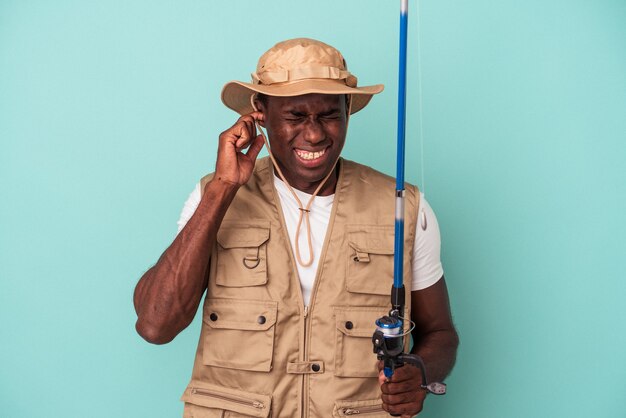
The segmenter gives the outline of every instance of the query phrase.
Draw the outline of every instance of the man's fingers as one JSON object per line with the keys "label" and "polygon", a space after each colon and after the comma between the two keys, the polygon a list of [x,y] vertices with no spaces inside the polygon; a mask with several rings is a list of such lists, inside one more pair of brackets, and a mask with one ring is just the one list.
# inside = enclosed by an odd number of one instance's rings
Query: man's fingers
{"label": "man's fingers", "polygon": [[253,112],[239,118],[238,122],[232,127],[234,128],[235,144],[237,151],[244,149],[250,145],[257,137],[257,131],[256,122],[263,120],[263,114],[260,112]]}
{"label": "man's fingers", "polygon": [[259,112],[252,112],[252,113],[245,115],[241,116],[238,121],[244,122],[250,129],[250,131],[256,130],[256,126],[255,126],[257,122],[261,122],[265,119],[263,113]]}
{"label": "man's fingers", "polygon": [[416,399],[416,391],[407,392],[390,395],[386,394],[382,394],[381,397],[383,403],[390,405],[397,405],[414,402]]}
{"label": "man's fingers", "polygon": [[[216,163],[216,176],[226,179],[232,183],[241,185],[249,180],[256,159],[263,145],[263,138],[257,135],[257,122],[263,122],[265,116],[260,112],[254,112],[242,116],[229,128],[220,134],[219,139],[217,160]],[[243,152],[247,147],[248,149],[245,153]]]}
{"label": "man's fingers", "polygon": [[398,414],[412,416],[419,413],[422,410],[424,401],[426,396],[426,392],[422,390],[408,392],[391,395],[381,394],[381,399],[383,403],[383,409],[388,412],[394,414]]}
{"label": "man's fingers", "polygon": [[418,382],[414,381],[403,381],[401,382],[389,382],[385,383],[381,386],[381,390],[383,394],[395,394],[413,391],[420,387]]}
{"label": "man's fingers", "polygon": [[259,135],[258,135],[252,143],[246,154],[247,157],[254,161],[257,157],[264,144],[263,136]]}
{"label": "man's fingers", "polygon": [[234,144],[237,150],[240,151],[248,146],[252,140],[256,137],[256,129],[253,123],[243,120],[237,123],[238,130],[234,132],[235,140]]}
{"label": "man's fingers", "polygon": [[383,409],[391,414],[397,414],[403,417],[412,417],[418,414],[422,410],[423,406],[422,404],[415,402],[411,402],[413,403],[409,403],[398,405],[389,405],[383,404]]}
{"label": "man's fingers", "polygon": [[404,365],[395,369],[393,374],[389,381],[395,383],[409,380],[413,380],[417,378],[421,381],[421,377],[420,370],[416,367],[412,365],[408,364],[404,364]]}
{"label": "man's fingers", "polygon": [[410,403],[395,405],[383,404],[383,409],[389,413],[395,416],[405,416],[412,417],[419,413],[422,409],[422,406],[414,402]]}
{"label": "man's fingers", "polygon": [[253,121],[259,122],[263,122],[264,120],[264,115],[262,112],[258,111],[255,111],[245,116],[248,116],[253,119]]}

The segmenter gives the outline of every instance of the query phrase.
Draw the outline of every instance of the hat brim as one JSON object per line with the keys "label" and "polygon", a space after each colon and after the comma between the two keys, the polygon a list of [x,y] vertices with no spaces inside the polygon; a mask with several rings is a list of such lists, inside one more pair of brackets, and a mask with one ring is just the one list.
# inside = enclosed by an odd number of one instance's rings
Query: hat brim
{"label": "hat brim", "polygon": [[261,93],[270,96],[289,97],[315,93],[339,95],[340,94],[348,94],[352,96],[351,115],[364,108],[369,102],[374,94],[382,93],[384,86],[380,84],[371,86],[356,87],[352,88],[339,81],[324,79],[307,79],[287,83],[267,85],[247,83],[236,81],[232,81],[225,84],[221,94],[221,99],[226,106],[231,109],[242,115],[250,113],[254,110],[251,103],[251,97],[257,93]]}

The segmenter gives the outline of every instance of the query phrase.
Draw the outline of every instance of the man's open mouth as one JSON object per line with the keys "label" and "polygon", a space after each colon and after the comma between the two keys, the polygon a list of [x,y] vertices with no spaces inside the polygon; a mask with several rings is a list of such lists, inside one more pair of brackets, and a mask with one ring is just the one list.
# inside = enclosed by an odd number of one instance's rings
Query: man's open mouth
{"label": "man's open mouth", "polygon": [[314,152],[296,149],[295,151],[298,156],[299,157],[304,160],[315,160],[321,157],[326,153],[326,149]]}

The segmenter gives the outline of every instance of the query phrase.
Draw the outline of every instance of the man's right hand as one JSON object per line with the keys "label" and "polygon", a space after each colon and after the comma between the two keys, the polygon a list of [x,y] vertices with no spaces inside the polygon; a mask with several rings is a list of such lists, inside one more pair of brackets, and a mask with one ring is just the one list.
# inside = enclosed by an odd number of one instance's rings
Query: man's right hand
{"label": "man's right hand", "polygon": [[[256,159],[263,146],[264,141],[262,135],[257,135],[257,131],[255,121],[263,122],[263,113],[256,111],[239,118],[237,122],[231,127],[220,134],[216,167],[214,179],[233,184],[239,187],[248,181],[252,173]],[[242,151],[248,149],[246,153]]]}

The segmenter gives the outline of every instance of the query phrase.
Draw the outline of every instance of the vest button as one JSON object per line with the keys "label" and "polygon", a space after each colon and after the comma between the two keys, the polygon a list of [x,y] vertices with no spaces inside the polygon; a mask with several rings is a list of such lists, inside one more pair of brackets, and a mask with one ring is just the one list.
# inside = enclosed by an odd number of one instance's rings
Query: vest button
{"label": "vest button", "polygon": [[315,364],[312,364],[311,368],[313,372],[319,372],[320,370],[321,369],[319,364],[313,363]]}
{"label": "vest button", "polygon": [[209,317],[211,321],[217,321],[218,317],[216,313],[211,313]]}
{"label": "vest button", "polygon": [[349,330],[353,329],[353,323],[351,321],[347,321],[345,324],[345,328]]}
{"label": "vest button", "polygon": [[264,316],[259,316],[257,320],[258,324],[264,324],[266,321],[266,317]]}

